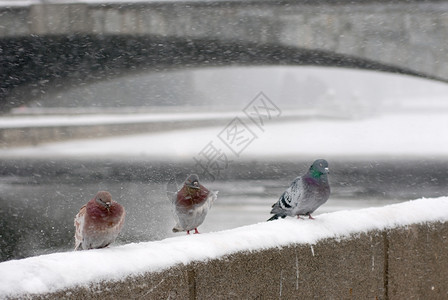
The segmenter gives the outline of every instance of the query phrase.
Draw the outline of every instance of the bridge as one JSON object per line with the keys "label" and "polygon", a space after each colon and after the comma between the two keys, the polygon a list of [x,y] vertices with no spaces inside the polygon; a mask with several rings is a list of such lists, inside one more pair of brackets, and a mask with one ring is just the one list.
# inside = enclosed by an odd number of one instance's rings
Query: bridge
{"label": "bridge", "polygon": [[98,0],[58,3],[54,1],[44,1],[29,5],[18,5],[0,7],[0,111],[19,105],[49,89],[58,89],[123,75],[130,72],[176,68],[231,65],[318,65],[369,69],[407,74],[448,82],[448,4],[443,1],[383,0],[323,0],[275,1],[265,0],[237,1],[233,0],[191,1],[104,2]]}

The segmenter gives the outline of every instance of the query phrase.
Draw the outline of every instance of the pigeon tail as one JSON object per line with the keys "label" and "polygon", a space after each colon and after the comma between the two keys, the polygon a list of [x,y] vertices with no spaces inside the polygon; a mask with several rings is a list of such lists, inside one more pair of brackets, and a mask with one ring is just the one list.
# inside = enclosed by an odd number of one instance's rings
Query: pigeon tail
{"label": "pigeon tail", "polygon": [[173,231],[174,233],[183,231],[185,231],[180,228],[175,227],[172,229],[172,233]]}
{"label": "pigeon tail", "polygon": [[272,217],[267,220],[268,221],[270,221],[277,220],[279,216],[277,215],[273,215]]}
{"label": "pigeon tail", "polygon": [[82,250],[82,243],[77,243],[75,246],[74,251],[77,251]]}
{"label": "pigeon tail", "polygon": [[266,221],[271,221],[276,220],[280,217],[283,218],[287,217],[284,215],[276,214],[274,215]]}

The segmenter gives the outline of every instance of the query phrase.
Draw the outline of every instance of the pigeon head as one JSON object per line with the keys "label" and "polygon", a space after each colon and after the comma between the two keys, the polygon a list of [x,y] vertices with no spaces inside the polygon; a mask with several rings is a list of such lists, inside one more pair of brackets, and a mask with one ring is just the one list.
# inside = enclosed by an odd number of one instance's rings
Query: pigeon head
{"label": "pigeon head", "polygon": [[185,185],[190,188],[196,189],[200,189],[200,185],[198,175],[194,174],[190,174],[185,181]]}
{"label": "pigeon head", "polygon": [[319,178],[323,175],[325,174],[325,175],[329,173],[328,163],[326,160],[322,159],[317,159],[319,160],[315,160],[313,164],[311,166],[309,171],[312,177],[315,178]]}
{"label": "pigeon head", "polygon": [[112,198],[110,193],[106,191],[100,191],[96,194],[95,198],[95,202],[108,210],[111,206],[112,202]]}

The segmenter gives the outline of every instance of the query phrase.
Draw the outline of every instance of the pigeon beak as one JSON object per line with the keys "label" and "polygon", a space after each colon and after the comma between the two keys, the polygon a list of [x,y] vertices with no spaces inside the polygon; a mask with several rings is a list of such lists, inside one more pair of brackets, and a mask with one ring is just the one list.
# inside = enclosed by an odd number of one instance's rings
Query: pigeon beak
{"label": "pigeon beak", "polygon": [[326,174],[329,174],[329,169],[327,166],[324,170]]}
{"label": "pigeon beak", "polygon": [[199,189],[200,188],[199,183],[198,181],[193,181],[195,182],[191,182],[191,183],[187,185],[190,187],[195,189]]}
{"label": "pigeon beak", "polygon": [[110,202],[105,202],[106,209],[109,211],[111,204]]}

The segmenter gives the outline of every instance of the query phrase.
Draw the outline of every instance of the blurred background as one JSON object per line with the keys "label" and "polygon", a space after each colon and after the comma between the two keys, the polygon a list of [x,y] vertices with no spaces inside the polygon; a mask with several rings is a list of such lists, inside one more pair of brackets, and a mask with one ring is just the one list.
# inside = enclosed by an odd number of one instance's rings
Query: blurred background
{"label": "blurred background", "polygon": [[220,193],[217,201],[199,230],[204,233],[234,228],[268,220],[270,208],[295,177],[304,173],[315,159],[324,158],[329,161],[332,196],[315,214],[385,205],[419,198],[446,196],[448,192],[448,102],[448,41],[448,6],[445,1],[269,1],[122,1],[110,0],[72,1],[0,0],[0,261],[72,249],[74,245],[73,218],[80,208],[100,190],[108,190],[127,210],[126,223],[116,244],[156,240],[178,235],[171,232],[174,220],[166,193],[170,186],[180,186],[188,174],[197,173],[205,186]]}

